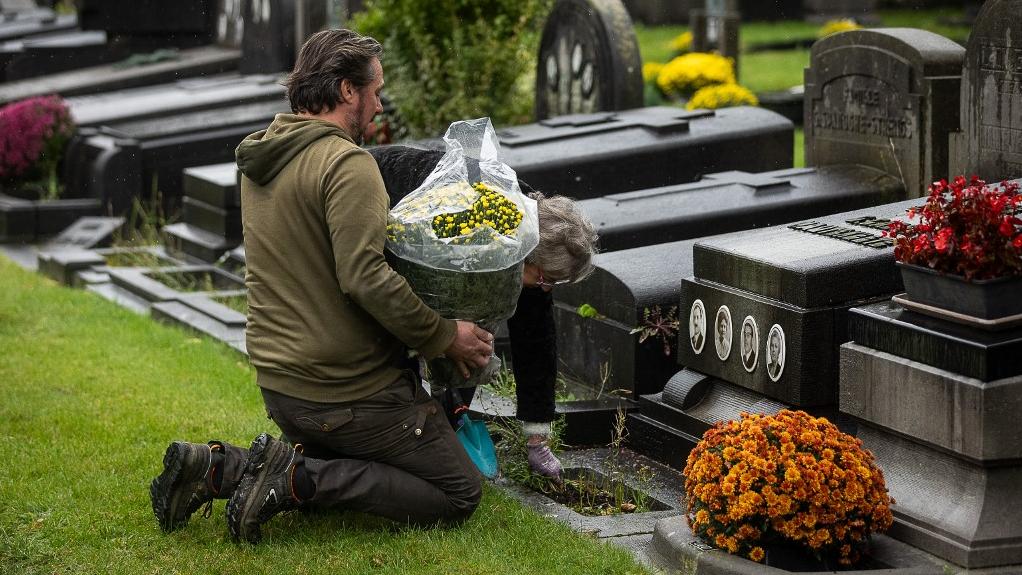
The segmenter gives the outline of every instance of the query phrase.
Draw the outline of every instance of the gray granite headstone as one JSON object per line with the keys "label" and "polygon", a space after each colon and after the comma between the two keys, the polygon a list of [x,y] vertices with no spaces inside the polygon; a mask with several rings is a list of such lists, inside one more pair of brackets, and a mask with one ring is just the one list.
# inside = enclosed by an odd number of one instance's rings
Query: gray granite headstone
{"label": "gray granite headstone", "polygon": [[734,60],[736,75],[738,68],[740,19],[737,0],[704,0],[703,5],[699,8],[690,11],[690,28],[692,32],[692,52],[716,52]]}
{"label": "gray granite headstone", "polygon": [[872,166],[903,180],[910,197],[924,196],[930,182],[948,176],[948,136],[959,129],[958,102],[961,67],[965,53],[961,46],[943,37],[923,30],[896,28],[852,31],[828,36],[812,46],[810,67],[805,71],[805,141],[807,165],[856,164]]}
{"label": "gray granite headstone", "polygon": [[1022,176],[1022,0],[988,0],[983,5],[972,29],[967,46],[961,88],[962,134],[954,138],[956,163],[953,174],[975,175],[992,182]]}
{"label": "gray granite headstone", "polygon": [[639,50],[631,19],[620,0],[559,0],[552,10],[542,33],[536,77],[536,118],[540,120],[555,116],[613,110],[620,110],[641,107],[643,100],[643,85]]}

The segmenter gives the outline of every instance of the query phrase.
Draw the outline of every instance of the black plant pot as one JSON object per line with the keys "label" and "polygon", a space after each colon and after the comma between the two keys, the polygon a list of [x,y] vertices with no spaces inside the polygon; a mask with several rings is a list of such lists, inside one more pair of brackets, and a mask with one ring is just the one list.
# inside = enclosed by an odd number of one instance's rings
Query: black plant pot
{"label": "black plant pot", "polygon": [[941,273],[927,267],[897,262],[901,272],[907,297],[914,302],[931,306],[973,317],[990,320],[1022,314],[1022,276],[967,281],[961,276]]}

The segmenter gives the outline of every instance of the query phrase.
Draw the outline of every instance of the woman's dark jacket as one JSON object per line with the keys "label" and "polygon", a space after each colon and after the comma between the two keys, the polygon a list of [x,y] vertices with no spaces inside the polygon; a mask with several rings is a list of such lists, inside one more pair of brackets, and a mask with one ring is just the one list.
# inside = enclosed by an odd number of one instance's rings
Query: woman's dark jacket
{"label": "woman's dark jacket", "polygon": [[[556,332],[553,317],[552,294],[539,288],[526,288],[521,291],[515,313],[508,321],[513,373],[517,383],[517,419],[532,422],[548,422],[554,419],[554,390],[557,368]],[[383,146],[368,149],[378,163],[393,208],[404,197],[419,187],[436,166],[443,155],[443,151],[419,149],[403,146]],[[534,190],[519,179],[520,187],[525,194]]]}

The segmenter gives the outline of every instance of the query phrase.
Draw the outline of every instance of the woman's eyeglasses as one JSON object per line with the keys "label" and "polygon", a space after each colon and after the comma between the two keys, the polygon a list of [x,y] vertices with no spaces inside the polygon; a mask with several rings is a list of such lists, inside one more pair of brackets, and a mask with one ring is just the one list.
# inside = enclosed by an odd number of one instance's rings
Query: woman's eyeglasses
{"label": "woman's eyeglasses", "polygon": [[553,281],[546,281],[544,278],[543,271],[539,270],[538,274],[538,278],[535,284],[539,287],[553,287],[558,285],[562,285],[570,283],[572,281],[569,279],[565,279]]}

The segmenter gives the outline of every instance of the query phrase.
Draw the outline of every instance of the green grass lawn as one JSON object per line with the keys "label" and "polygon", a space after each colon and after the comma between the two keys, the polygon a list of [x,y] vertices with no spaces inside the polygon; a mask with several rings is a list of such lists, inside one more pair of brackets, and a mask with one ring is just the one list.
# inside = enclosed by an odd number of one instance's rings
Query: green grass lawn
{"label": "green grass lawn", "polygon": [[244,359],[225,346],[131,313],[94,295],[57,286],[0,256],[0,462],[0,574],[270,573],[456,573],[460,574],[505,573],[643,573],[627,552],[574,533],[527,510],[488,486],[477,514],[461,528],[428,531],[395,527],[386,521],[351,513],[329,512],[283,515],[266,524],[264,542],[256,547],[235,545],[227,538],[222,501],[218,501],[211,518],[194,517],[189,527],[168,536],[160,532],[151,511],[147,484],[160,470],[164,449],[171,439],[202,441],[214,438],[246,445],[261,430],[277,431],[265,417],[252,370]]}

